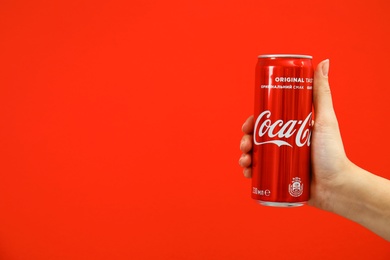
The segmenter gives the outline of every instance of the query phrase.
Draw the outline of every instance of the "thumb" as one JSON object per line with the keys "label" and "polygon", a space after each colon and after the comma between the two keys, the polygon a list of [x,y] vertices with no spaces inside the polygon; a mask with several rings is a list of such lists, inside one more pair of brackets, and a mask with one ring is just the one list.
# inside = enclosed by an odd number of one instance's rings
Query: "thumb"
{"label": "thumb", "polygon": [[319,120],[326,120],[322,123],[330,123],[328,120],[335,118],[330,88],[328,80],[329,64],[329,60],[327,59],[319,63],[314,73],[313,92],[313,104],[315,112],[316,117],[316,121]]}

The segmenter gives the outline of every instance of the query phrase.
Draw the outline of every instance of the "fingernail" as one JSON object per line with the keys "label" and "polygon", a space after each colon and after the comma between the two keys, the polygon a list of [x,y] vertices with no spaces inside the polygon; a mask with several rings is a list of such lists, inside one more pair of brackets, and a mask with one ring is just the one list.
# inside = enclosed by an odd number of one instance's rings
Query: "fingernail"
{"label": "fingernail", "polygon": [[244,138],[242,141],[241,139],[240,146],[240,150],[243,150],[244,144],[245,146],[246,141]]}
{"label": "fingernail", "polygon": [[322,73],[324,77],[328,77],[329,69],[329,59],[327,59],[323,62],[322,69]]}
{"label": "fingernail", "polygon": [[249,178],[253,177],[251,175],[251,168],[245,168],[243,171],[245,177]]}
{"label": "fingernail", "polygon": [[239,160],[239,165],[242,166],[242,159],[243,161],[242,155]]}

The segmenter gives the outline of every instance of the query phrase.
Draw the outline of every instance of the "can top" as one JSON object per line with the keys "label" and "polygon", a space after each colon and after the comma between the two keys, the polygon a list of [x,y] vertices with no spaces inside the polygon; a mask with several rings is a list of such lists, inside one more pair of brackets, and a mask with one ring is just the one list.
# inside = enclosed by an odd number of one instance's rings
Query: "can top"
{"label": "can top", "polygon": [[312,56],[308,55],[294,54],[267,54],[263,55],[259,55],[258,58],[290,58],[299,58],[308,59],[312,59]]}

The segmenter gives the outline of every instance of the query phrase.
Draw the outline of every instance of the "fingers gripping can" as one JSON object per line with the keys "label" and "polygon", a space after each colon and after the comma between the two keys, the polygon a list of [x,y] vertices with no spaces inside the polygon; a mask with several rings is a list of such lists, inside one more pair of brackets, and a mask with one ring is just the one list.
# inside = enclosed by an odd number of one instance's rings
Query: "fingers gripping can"
{"label": "fingers gripping can", "polygon": [[273,54],[275,55],[260,55],[256,66],[255,93],[255,102],[252,165],[252,198],[259,201],[261,205],[286,207],[303,205],[309,198],[311,169],[310,164],[310,145],[312,122],[312,96],[313,76],[312,57],[307,55]]}

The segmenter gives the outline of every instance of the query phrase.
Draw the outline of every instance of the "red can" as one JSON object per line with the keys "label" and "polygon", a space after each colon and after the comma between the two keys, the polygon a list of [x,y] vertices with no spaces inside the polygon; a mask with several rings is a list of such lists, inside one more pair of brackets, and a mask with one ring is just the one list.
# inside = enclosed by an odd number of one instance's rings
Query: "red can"
{"label": "red can", "polygon": [[256,66],[255,95],[255,123],[253,137],[252,172],[252,198],[259,201],[261,205],[286,207],[293,206],[301,206],[309,199],[311,170],[310,163],[311,158],[310,143],[312,123],[312,94],[313,76],[312,57],[307,55],[273,54],[275,55],[260,55]]}

